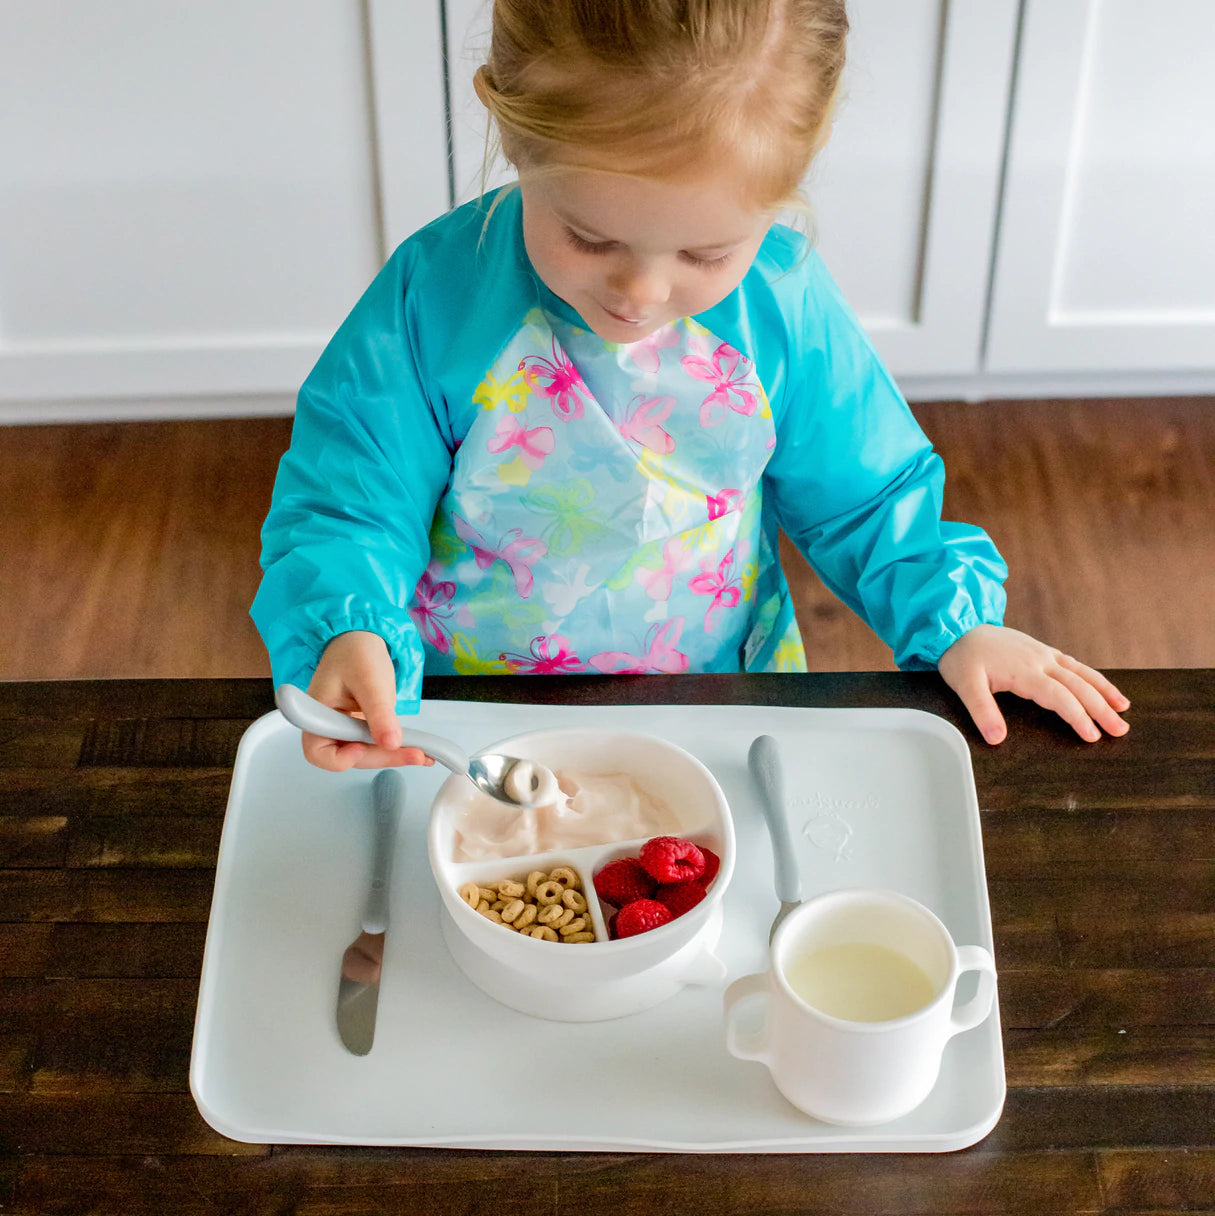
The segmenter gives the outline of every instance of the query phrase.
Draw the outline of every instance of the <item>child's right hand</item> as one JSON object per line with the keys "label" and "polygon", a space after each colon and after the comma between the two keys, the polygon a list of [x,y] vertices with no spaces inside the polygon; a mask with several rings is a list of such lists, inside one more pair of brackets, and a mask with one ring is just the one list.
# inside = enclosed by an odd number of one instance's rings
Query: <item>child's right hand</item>
{"label": "child's right hand", "polygon": [[308,689],[310,696],[328,706],[344,712],[356,712],[365,719],[377,743],[345,742],[302,732],[304,757],[312,764],[327,771],[338,772],[354,768],[372,768],[434,764],[424,752],[414,747],[401,747],[401,729],[395,712],[396,696],[395,669],[385,641],[376,634],[364,631],[352,631],[336,635],[325,648]]}

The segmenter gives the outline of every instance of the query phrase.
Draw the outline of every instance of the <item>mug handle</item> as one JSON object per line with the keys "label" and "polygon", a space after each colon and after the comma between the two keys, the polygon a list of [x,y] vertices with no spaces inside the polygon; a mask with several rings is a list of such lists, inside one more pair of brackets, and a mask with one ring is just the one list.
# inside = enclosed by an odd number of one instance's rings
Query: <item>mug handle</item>
{"label": "mug handle", "polygon": [[[768,974],[764,972],[745,976],[731,983],[725,990],[723,1002],[726,1025],[726,1044],[728,1052],[737,1058],[767,1062],[768,1025],[767,1018]],[[759,1031],[750,1036],[739,1035],[735,1014],[737,1006],[743,1001],[756,996],[765,997],[765,1022]]]}
{"label": "mug handle", "polygon": [[996,971],[993,957],[985,948],[977,946],[964,946],[958,948],[959,975],[967,971],[979,971],[979,981],[977,994],[963,1005],[953,1010],[950,1025],[950,1036],[973,1028],[983,1022],[990,1014],[994,1001],[996,981]]}

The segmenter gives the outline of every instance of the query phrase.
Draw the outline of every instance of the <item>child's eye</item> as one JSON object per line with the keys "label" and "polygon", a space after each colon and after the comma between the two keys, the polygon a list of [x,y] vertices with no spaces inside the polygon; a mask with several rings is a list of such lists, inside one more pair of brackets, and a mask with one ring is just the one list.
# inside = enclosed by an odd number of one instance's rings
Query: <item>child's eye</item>
{"label": "child's eye", "polygon": [[590,241],[580,236],[571,229],[566,228],[565,232],[567,239],[572,246],[581,252],[595,254],[601,254],[610,250],[613,246],[613,242],[596,242]]}
{"label": "child's eye", "polygon": [[704,270],[712,270],[722,268],[731,258],[732,254],[728,253],[712,259],[701,258],[689,253],[685,252],[680,255],[690,264]]}

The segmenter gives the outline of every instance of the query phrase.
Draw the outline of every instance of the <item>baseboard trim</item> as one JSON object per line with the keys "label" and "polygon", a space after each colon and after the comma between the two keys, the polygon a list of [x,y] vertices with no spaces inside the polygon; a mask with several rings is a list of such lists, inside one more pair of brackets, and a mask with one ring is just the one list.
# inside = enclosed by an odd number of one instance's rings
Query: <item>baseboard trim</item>
{"label": "baseboard trim", "polygon": [[[896,376],[897,381],[909,401],[961,400],[975,402],[1017,399],[1215,396],[1215,373],[1161,373],[1056,375]],[[0,425],[78,424],[127,421],[287,416],[294,414],[295,400],[293,394],[252,394],[244,395],[56,400],[0,401]]]}
{"label": "baseboard trim", "polygon": [[1204,372],[1188,372],[1041,374],[985,374],[970,376],[935,376],[907,375],[894,377],[909,401],[961,400],[975,402],[1009,399],[1177,397],[1215,396],[1215,371]]}
{"label": "baseboard trim", "polygon": [[236,396],[191,396],[156,398],[107,398],[103,399],[0,402],[0,425],[78,424],[111,422],[281,416],[294,414],[295,400],[294,394],[252,394]]}

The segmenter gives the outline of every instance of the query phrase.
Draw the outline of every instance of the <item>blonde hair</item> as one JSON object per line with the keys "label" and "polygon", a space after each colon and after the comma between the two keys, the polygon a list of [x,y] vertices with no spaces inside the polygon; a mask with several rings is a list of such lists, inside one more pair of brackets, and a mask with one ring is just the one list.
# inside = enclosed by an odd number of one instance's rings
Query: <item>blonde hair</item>
{"label": "blonde hair", "polygon": [[523,173],[561,168],[593,168],[648,177],[674,177],[691,173],[702,163],[735,165],[745,195],[758,206],[775,208],[796,200],[798,184],[830,130],[831,113],[843,68],[848,23],[843,0],[494,0],[490,56],[473,78],[476,91],[496,125],[504,156]]}

